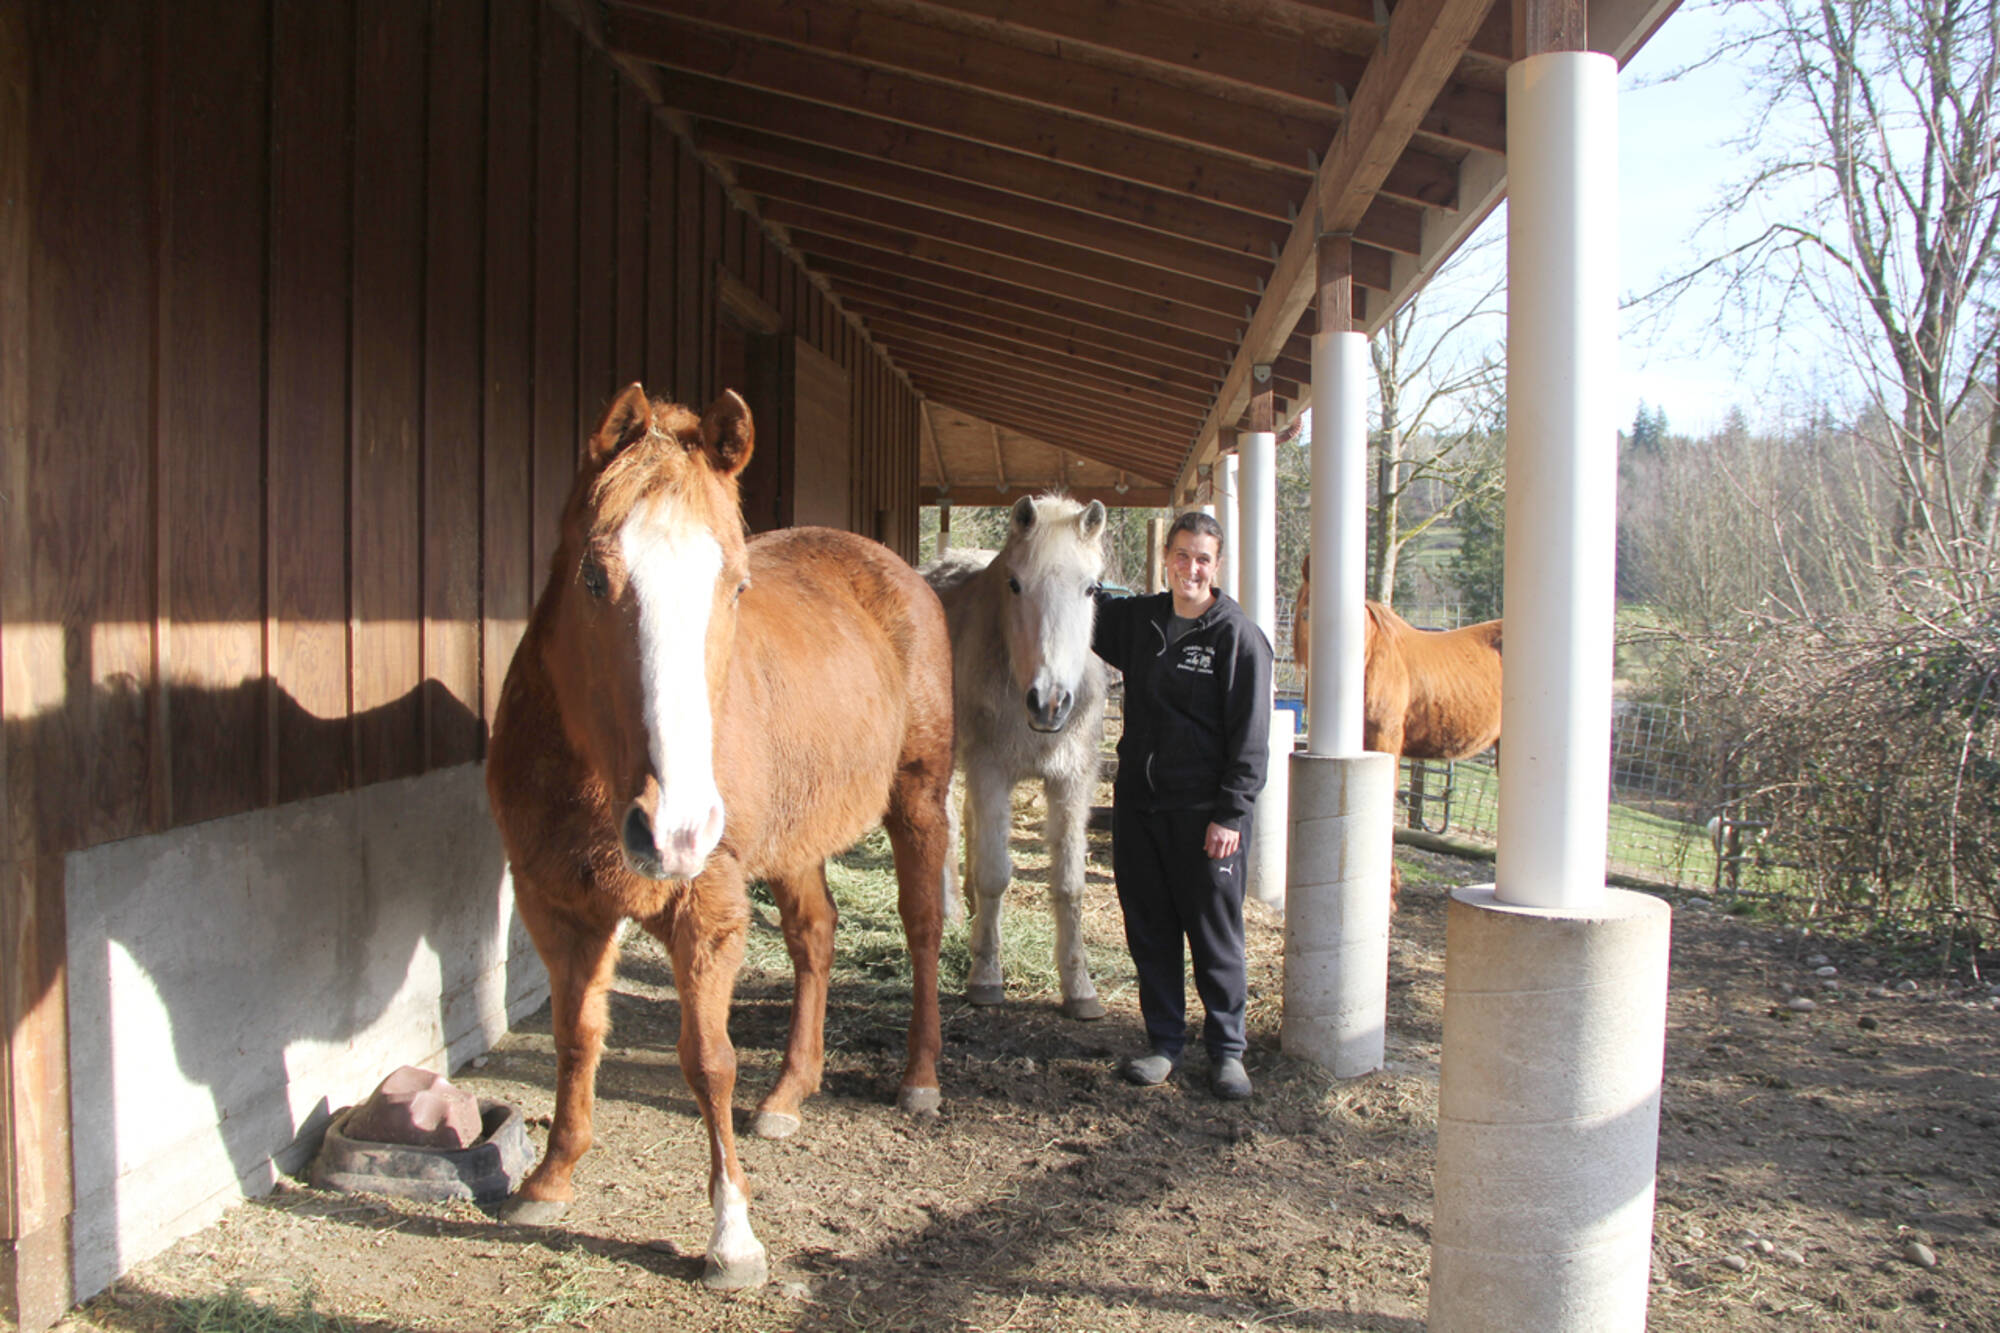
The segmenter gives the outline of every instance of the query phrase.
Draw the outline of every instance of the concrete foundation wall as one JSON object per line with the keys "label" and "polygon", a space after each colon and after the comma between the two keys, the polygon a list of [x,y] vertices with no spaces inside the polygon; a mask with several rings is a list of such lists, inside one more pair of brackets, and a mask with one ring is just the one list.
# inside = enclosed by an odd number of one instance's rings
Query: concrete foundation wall
{"label": "concrete foundation wall", "polygon": [[94,848],[68,857],[70,1040],[76,1193],[74,1224],[75,1297],[80,1300],[243,1198],[268,1192],[279,1173],[302,1171],[332,1113],[366,1095],[383,1076],[404,1063],[448,1071],[482,1050],[547,996],[547,980],[519,918],[478,763]]}

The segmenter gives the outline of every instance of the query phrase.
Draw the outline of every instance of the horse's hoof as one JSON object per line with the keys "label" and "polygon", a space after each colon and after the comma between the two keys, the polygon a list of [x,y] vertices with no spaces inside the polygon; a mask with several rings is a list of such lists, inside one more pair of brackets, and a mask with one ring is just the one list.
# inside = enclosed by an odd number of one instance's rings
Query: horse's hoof
{"label": "horse's hoof", "polygon": [[740,1290],[764,1285],[769,1280],[768,1259],[765,1251],[760,1244],[752,1254],[724,1262],[712,1254],[705,1259],[702,1285],[714,1290]]}
{"label": "horse's hoof", "polygon": [[568,1201],[535,1199],[517,1196],[501,1208],[500,1216],[502,1220],[510,1224],[535,1227],[544,1227],[554,1224],[567,1213],[569,1205]]}
{"label": "horse's hoof", "polygon": [[898,1106],[901,1111],[914,1115],[938,1113],[941,1106],[941,1093],[938,1087],[905,1087],[899,1093]]}
{"label": "horse's hoof", "polygon": [[1079,1021],[1092,1021],[1104,1018],[1108,1011],[1096,995],[1065,999],[1062,1005],[1062,1014],[1069,1019]]}
{"label": "horse's hoof", "polygon": [[967,985],[966,996],[968,1002],[976,1006],[998,1006],[1005,1002],[1005,990],[1004,983]]}
{"label": "horse's hoof", "polygon": [[802,1120],[799,1116],[775,1111],[759,1110],[752,1121],[752,1131],[757,1137],[769,1140],[785,1139],[796,1135],[802,1127]]}

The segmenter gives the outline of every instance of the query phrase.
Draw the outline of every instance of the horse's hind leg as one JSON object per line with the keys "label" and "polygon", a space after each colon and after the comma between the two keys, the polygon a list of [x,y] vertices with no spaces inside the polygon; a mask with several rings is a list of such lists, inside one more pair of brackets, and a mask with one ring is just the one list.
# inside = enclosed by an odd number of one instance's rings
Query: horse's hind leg
{"label": "horse's hind leg", "polygon": [[784,936],[794,969],[795,987],[790,1032],[780,1078],[761,1103],[752,1128],[761,1138],[783,1138],[796,1133],[801,1125],[800,1104],[820,1088],[824,1057],[823,1031],[837,913],[827,888],[823,861],[801,870],[771,879],[769,884],[780,910]]}
{"label": "horse's hind leg", "polygon": [[899,909],[912,966],[912,1004],[907,1061],[898,1098],[899,1107],[908,1112],[934,1111],[941,1105],[937,1061],[941,1048],[941,1022],[938,997],[938,972],[943,920],[941,868],[950,851],[949,786],[951,769],[948,754],[942,766],[927,764],[906,767],[898,776],[884,823],[892,844],[898,882]]}
{"label": "horse's hind leg", "polygon": [[616,963],[616,919],[582,919],[550,907],[524,880],[516,902],[550,977],[553,1034],[557,1059],[556,1105],[546,1152],[504,1212],[507,1221],[542,1226],[561,1217],[573,1197],[572,1172],[592,1143],[594,1083],[608,1022],[607,992]]}
{"label": "horse's hind leg", "polygon": [[1004,1002],[1005,992],[1000,947],[1001,916],[1013,868],[1007,846],[1011,832],[1011,783],[976,760],[967,767],[965,788],[966,864],[964,887],[971,911],[970,943],[971,961],[967,983],[967,999],[975,1005],[996,1005]]}
{"label": "horse's hind leg", "polygon": [[1049,878],[1050,899],[1055,929],[1055,960],[1061,984],[1064,1016],[1078,1020],[1093,1020],[1105,1017],[1106,1009],[1098,997],[1090,973],[1082,926],[1082,911],[1086,869],[1086,839],[1092,783],[1070,774],[1044,779],[1048,807],[1047,830],[1051,859]]}

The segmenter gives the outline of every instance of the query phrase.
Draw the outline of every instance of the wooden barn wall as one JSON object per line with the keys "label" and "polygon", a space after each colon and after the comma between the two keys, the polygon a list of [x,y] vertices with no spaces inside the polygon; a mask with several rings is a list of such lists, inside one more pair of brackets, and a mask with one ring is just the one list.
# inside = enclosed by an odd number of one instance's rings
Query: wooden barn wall
{"label": "wooden barn wall", "polygon": [[851,377],[854,526],[916,555],[917,405],[906,384],[757,226],[563,8],[521,0],[270,0],[35,0],[0,6],[0,703],[1,966],[8,1042],[0,1051],[0,1240],[32,1236],[67,1212],[66,1083],[61,1036],[62,854],[81,847],[476,760],[508,660],[546,568],[581,438],[625,381],[698,405],[716,394],[717,265],[738,277]]}

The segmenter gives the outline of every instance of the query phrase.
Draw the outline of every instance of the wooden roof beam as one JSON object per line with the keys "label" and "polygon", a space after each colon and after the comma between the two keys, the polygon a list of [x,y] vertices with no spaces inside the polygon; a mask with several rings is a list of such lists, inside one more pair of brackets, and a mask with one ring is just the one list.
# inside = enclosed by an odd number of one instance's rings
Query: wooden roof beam
{"label": "wooden roof beam", "polygon": [[1241,418],[1248,401],[1252,366],[1269,361],[1292,332],[1315,293],[1317,242],[1323,232],[1351,231],[1484,20],[1493,0],[1403,0],[1392,15],[1383,49],[1371,63],[1350,104],[1349,115],[1332,142],[1315,182],[1311,208],[1303,211],[1285,245],[1217,399],[1177,479],[1177,489],[1185,485],[1196,467],[1215,457],[1219,430]]}

